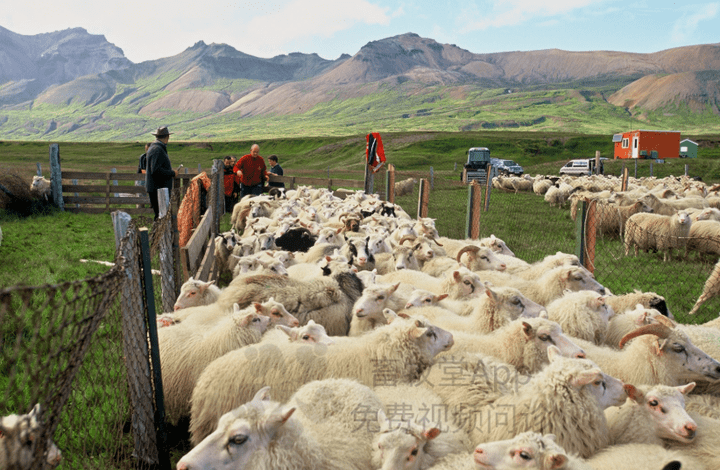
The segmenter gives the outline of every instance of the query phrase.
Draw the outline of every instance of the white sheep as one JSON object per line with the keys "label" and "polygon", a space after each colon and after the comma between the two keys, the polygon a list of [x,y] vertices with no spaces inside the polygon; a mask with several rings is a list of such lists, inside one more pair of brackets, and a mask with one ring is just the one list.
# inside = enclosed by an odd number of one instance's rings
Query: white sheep
{"label": "white sheep", "polygon": [[175,311],[185,308],[212,304],[216,302],[221,293],[221,289],[215,285],[215,281],[205,282],[201,280],[195,280],[192,276],[181,286],[180,293],[174,305]]}
{"label": "white sheep", "polygon": [[672,255],[673,248],[681,249],[686,247],[692,224],[690,219],[686,212],[680,211],[675,214],[666,216],[652,213],[638,213],[633,215],[627,220],[624,237],[625,256],[629,254],[630,248],[634,247],[635,257],[640,249],[646,250],[655,249],[663,252],[663,260],[667,261]]}
{"label": "white sheep", "polygon": [[165,407],[168,418],[174,421],[190,412],[189,400],[198,377],[207,365],[228,352],[259,341],[269,325],[270,318],[256,313],[254,305],[241,311],[236,304],[234,314],[230,316],[223,316],[214,324],[205,328],[200,328],[188,322],[183,322],[174,326],[157,330],[165,399]]}
{"label": "white sheep", "polygon": [[578,266],[561,266],[551,269],[535,280],[528,280],[498,272],[490,272],[486,271],[477,273],[482,281],[488,281],[495,285],[502,285],[514,287],[521,291],[524,295],[538,304],[547,306],[552,300],[562,297],[566,290],[574,291],[585,290],[591,290],[605,295],[606,291],[604,287],[596,281],[593,275],[585,268]]}
{"label": "white sheep", "polygon": [[[500,470],[593,470],[591,466],[586,463],[580,458],[568,452],[555,442],[556,438],[552,433],[544,435],[532,431],[528,431],[519,434],[511,439],[480,444],[475,448],[472,461],[476,464],[472,467],[466,466],[456,467],[461,470],[467,469],[477,470],[478,468]],[[465,465],[461,461],[460,465]]]}
{"label": "white sheep", "polygon": [[367,385],[377,385],[387,380],[402,383],[414,380],[431,364],[438,353],[451,347],[453,343],[451,334],[420,319],[409,320],[398,318],[388,325],[370,332],[359,338],[349,338],[340,344],[329,347],[291,343],[280,345],[271,344],[255,348],[251,347],[235,350],[214,361],[205,368],[193,392],[190,430],[193,442],[197,443],[210,433],[220,416],[248,399],[252,394],[263,386],[270,385],[280,397],[288,397],[302,384],[328,377],[353,378]]}
{"label": "white sheep", "polygon": [[629,333],[644,325],[649,324],[654,322],[656,317],[662,315],[658,310],[645,307],[641,304],[637,304],[635,309],[625,311],[625,313],[615,314],[611,319],[608,326],[604,344],[613,348],[617,348],[621,339]]}
{"label": "white sheep", "polygon": [[222,273],[228,269],[228,264],[229,258],[232,253],[237,243],[241,239],[236,234],[234,230],[220,234],[214,240],[214,252],[215,264],[219,273]]}
{"label": "white sheep", "polygon": [[520,432],[531,430],[538,432],[555,434],[558,438],[558,444],[569,451],[586,458],[609,444],[604,409],[611,406],[620,406],[625,400],[626,394],[621,381],[604,373],[596,364],[589,360],[563,357],[557,348],[551,346],[547,351],[551,363],[532,377],[528,383],[520,388],[517,394],[505,395],[497,399],[493,404],[471,414],[465,416],[465,422],[461,423],[467,429],[472,428],[471,436],[474,442],[483,442],[510,438]]}
{"label": "white sheep", "polygon": [[303,281],[284,276],[258,275],[235,279],[224,290],[217,302],[222,308],[237,302],[242,307],[247,306],[251,300],[262,301],[272,296],[279,302],[304,325],[311,318],[325,327],[329,335],[334,336],[346,335],[350,327],[352,305],[360,297],[363,287],[359,279],[352,272],[341,272],[333,275]]}
{"label": "white sheep", "polygon": [[399,282],[412,285],[416,288],[427,290],[439,294],[448,293],[450,299],[466,299],[472,296],[477,296],[486,288],[478,275],[464,267],[460,267],[446,273],[445,278],[439,282],[439,279],[423,272],[408,270],[395,271],[382,276],[378,279],[384,283],[394,283]]}
{"label": "white sheep", "polygon": [[471,448],[469,438],[465,432],[454,425],[443,411],[445,407],[441,398],[424,388],[413,385],[376,386],[373,391],[381,401],[386,412],[380,410],[378,414],[378,423],[381,430],[376,434],[372,447],[372,458],[373,468],[380,469],[401,468],[405,470],[424,470],[430,467],[437,459],[449,454],[460,452],[466,452]]}
{"label": "white sheep", "polygon": [[663,439],[664,445],[668,449],[685,453],[692,457],[701,461],[703,465],[695,468],[715,469],[720,468],[720,457],[717,450],[720,446],[720,420],[692,413],[689,412],[690,416],[697,425],[697,429],[694,439],[690,442],[675,438],[669,439]]}
{"label": "white sheep", "polygon": [[46,202],[51,195],[51,181],[41,176],[34,176],[30,186],[30,191],[33,196],[37,198],[43,198]]}
{"label": "white sheep", "polygon": [[311,319],[306,325],[295,327],[290,327],[283,325],[276,325],[274,329],[270,329],[262,336],[261,343],[274,342],[278,343],[281,342],[293,341],[329,345],[335,344],[335,342],[331,337],[327,335],[325,328],[321,325],[317,324]]}
{"label": "white sheep", "polygon": [[396,292],[400,284],[398,283],[393,285],[379,284],[372,285],[365,288],[361,297],[357,299],[352,309],[352,318],[349,331],[347,336],[359,336],[378,327],[389,323],[384,313],[384,309],[390,309],[394,311],[399,310],[406,301],[406,298]]}
{"label": "white sheep", "polygon": [[[13,414],[0,418],[0,469],[7,469],[28,470],[32,468],[37,468],[37,464],[42,464],[41,460],[36,459],[36,453],[39,447],[38,437],[42,436],[43,429],[39,421],[41,413],[40,405],[36,404],[29,413],[21,415]],[[46,442],[44,461],[52,467],[58,466],[62,458],[61,452],[49,437]]]}
{"label": "white sheep", "polygon": [[544,195],[544,200],[552,206],[556,207],[561,208],[566,204],[567,200],[565,194],[561,189],[556,186],[550,186],[547,190]]}
{"label": "white sheep", "polygon": [[654,309],[658,311],[665,316],[671,319],[674,318],[668,308],[664,297],[654,292],[642,292],[638,290],[634,290],[634,292],[620,295],[610,295],[606,297],[606,303],[614,310],[616,314],[621,314],[629,310],[635,309],[637,304],[640,304],[647,308]]}
{"label": "white sheep", "polygon": [[394,191],[395,197],[399,197],[403,196],[407,194],[411,194],[414,190],[414,186],[418,181],[414,178],[408,178],[399,182],[395,182]]}
{"label": "white sheep", "polygon": [[693,390],[696,383],[692,382],[686,385],[675,387],[664,385],[643,385],[636,387],[630,384],[624,385],[628,398],[625,404],[606,413],[611,444],[645,443],[663,445],[663,439],[672,439],[689,443],[694,439],[698,425],[688,414],[685,408],[685,396]]}
{"label": "white sheep", "polygon": [[605,297],[594,291],[567,292],[563,297],[550,302],[547,306],[548,318],[560,324],[564,332],[573,337],[600,344],[604,342],[607,333],[608,323],[614,312],[605,302]]}
{"label": "white sheep", "polygon": [[391,253],[380,253],[375,255],[375,268],[380,275],[383,275],[393,271],[397,271],[405,269],[420,270],[420,266],[412,248],[398,245],[393,250]]}
{"label": "white sheep", "polygon": [[652,212],[652,208],[648,206],[642,201],[638,201],[633,204],[628,206],[622,206],[605,202],[596,204],[596,229],[599,234],[615,237],[618,237],[624,233],[624,228],[629,217],[637,213],[646,212]]}
{"label": "white sheep", "polygon": [[704,209],[687,209],[688,214],[690,217],[693,223],[704,220],[709,220],[720,221],[720,209],[713,207],[709,207]]}
{"label": "white sheep", "polygon": [[[193,326],[203,328],[209,325],[213,325],[220,319],[234,313],[234,305],[227,309],[216,303],[208,305],[195,307],[190,307],[171,313],[167,313],[158,317],[158,323],[162,323],[166,326],[178,324],[183,322]],[[267,301],[253,303],[256,313],[270,317],[272,326],[279,324],[293,327],[299,325],[299,320],[285,309],[284,305],[274,300],[271,296]]]}
{"label": "white sheep", "polygon": [[720,255],[720,222],[713,220],[701,220],[696,222],[692,222],[689,233],[687,243],[687,250],[697,251],[701,254]]}
{"label": "white sheep", "polygon": [[[620,342],[620,351],[578,339],[577,343],[584,349],[588,357],[600,365],[605,371],[627,383],[650,384],[680,385],[693,381],[715,381],[720,379],[720,364],[692,343],[686,334],[671,324],[655,323],[641,327],[626,335]],[[661,317],[657,319],[662,321],[665,317]]]}
{"label": "white sheep", "polygon": [[[222,415],[219,420],[213,422],[211,432],[177,463],[177,470],[197,470],[204,469],[227,470],[302,470],[311,468],[333,470],[364,470],[363,466],[357,466],[351,457],[359,453],[352,440],[343,435],[327,433],[317,433],[293,415],[297,407],[284,405],[270,400],[268,386],[258,391],[250,401]],[[323,437],[329,438],[331,442],[323,442]],[[367,453],[368,449],[359,449]]]}
{"label": "white sheep", "polygon": [[710,470],[698,459],[681,450],[670,450],[656,444],[649,444],[635,443],[612,446],[602,450],[586,461],[587,467],[582,467],[592,470],[615,470],[622,469],[645,470],[672,470],[687,469]]}
{"label": "white sheep", "polygon": [[559,251],[554,254],[546,256],[541,260],[534,263],[528,266],[524,269],[517,269],[511,270],[508,266],[508,272],[520,278],[528,280],[538,279],[540,277],[547,271],[560,266],[581,266],[579,259],[576,255],[565,253]]}
{"label": "white sheep", "polygon": [[706,302],[720,294],[720,259],[714,266],[708,278],[705,282],[703,287],[703,291],[690,311],[688,315],[694,315],[700,308]]}
{"label": "white sheep", "polygon": [[418,313],[426,317],[432,322],[443,328],[478,334],[489,333],[521,317],[528,318],[538,317],[545,308],[539,305],[522,295],[520,291],[511,287],[493,287],[486,285],[485,292],[479,295],[477,300],[473,302],[474,307],[471,313],[465,317],[440,307],[424,307],[417,310],[405,310],[410,314]]}
{"label": "white sheep", "polygon": [[539,371],[543,365],[548,363],[547,349],[551,345],[557,346],[563,355],[570,357],[585,357],[585,353],[573,340],[563,333],[559,325],[545,318],[526,318],[515,320],[489,334],[482,335],[460,332],[453,332],[454,344],[452,352],[440,354],[446,358],[461,355],[465,353],[478,353],[496,358],[503,362],[511,365],[521,373],[533,373]]}

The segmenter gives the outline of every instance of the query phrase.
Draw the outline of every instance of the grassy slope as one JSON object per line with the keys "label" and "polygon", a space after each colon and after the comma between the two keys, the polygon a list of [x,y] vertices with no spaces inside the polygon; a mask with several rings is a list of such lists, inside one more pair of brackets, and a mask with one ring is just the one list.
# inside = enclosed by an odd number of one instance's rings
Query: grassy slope
{"label": "grassy slope", "polygon": [[[608,103],[604,98],[624,84],[615,82],[592,84],[573,83],[521,90],[508,94],[505,89],[489,89],[478,86],[449,87],[408,82],[395,84],[381,83],[377,92],[365,96],[347,99],[333,98],[333,92],[329,92],[331,101],[318,104],[303,114],[279,116],[271,114],[244,118],[241,113],[228,114],[183,112],[165,110],[153,116],[137,114],[143,106],[167,94],[164,88],[177,76],[167,73],[152,79],[143,79],[133,85],[134,91],[128,93],[129,86],[119,86],[114,98],[88,108],[74,102],[67,106],[37,105],[29,109],[5,111],[8,121],[0,125],[0,139],[29,140],[41,138],[78,141],[133,140],[142,137],[144,132],[160,123],[182,129],[181,138],[188,140],[229,140],[239,138],[268,138],[279,135],[294,136],[337,136],[362,133],[372,130],[385,132],[454,131],[480,129],[607,134],[630,128],[671,128],[694,134],[720,133],[720,122],[710,109],[700,115],[680,106],[654,111],[634,110],[634,118],[624,109]],[[238,91],[253,85],[251,81],[238,81],[231,83],[220,83],[208,88],[214,90],[221,88]],[[51,120],[56,122],[57,129],[48,131]]]}

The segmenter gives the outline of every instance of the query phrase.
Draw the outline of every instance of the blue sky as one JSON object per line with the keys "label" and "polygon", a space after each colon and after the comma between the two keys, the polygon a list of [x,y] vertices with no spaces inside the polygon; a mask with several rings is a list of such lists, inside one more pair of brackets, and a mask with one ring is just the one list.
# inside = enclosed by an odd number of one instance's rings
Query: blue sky
{"label": "blue sky", "polygon": [[489,0],[449,2],[422,0],[418,1],[392,0],[284,0],[252,1],[212,0],[135,0],[96,2],[81,0],[8,2],[0,10],[0,25],[16,33],[29,35],[81,26],[93,34],[101,34],[121,49],[131,61],[137,62],[175,55],[201,40],[207,43],[226,43],[243,52],[261,57],[268,57],[289,52],[318,53],[322,58],[335,59],[343,53],[354,54],[367,42],[409,32],[461,47],[475,53],[534,50],[555,48],[574,51],[607,50],[646,53],[687,45],[720,43],[720,1],[707,2],[608,0]]}

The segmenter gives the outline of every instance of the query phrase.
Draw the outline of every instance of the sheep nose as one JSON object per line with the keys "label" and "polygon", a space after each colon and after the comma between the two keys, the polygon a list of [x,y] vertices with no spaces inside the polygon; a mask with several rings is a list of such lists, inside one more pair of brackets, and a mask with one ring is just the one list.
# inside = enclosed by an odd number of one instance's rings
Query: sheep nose
{"label": "sheep nose", "polygon": [[500,265],[500,269],[498,270],[502,271],[506,269],[506,263],[505,265],[504,263]]}
{"label": "sheep nose", "polygon": [[175,305],[174,307],[174,311],[177,311],[181,309],[182,308],[178,305]]}
{"label": "sheep nose", "polygon": [[606,291],[607,290],[603,287],[601,287],[601,290],[600,288],[599,292],[601,295],[605,295]]}
{"label": "sheep nose", "polygon": [[684,429],[686,433],[686,437],[690,439],[692,439],[695,437],[697,426],[695,423],[687,423],[684,427]]}
{"label": "sheep nose", "polygon": [[401,270],[405,269],[405,266],[401,265],[397,265],[399,266],[396,266],[396,270]]}
{"label": "sheep nose", "polygon": [[176,469],[179,470],[189,470],[190,468],[187,464],[181,461],[182,462],[178,462]]}
{"label": "sheep nose", "polygon": [[581,350],[582,351],[580,351],[574,355],[574,358],[583,359],[587,358],[585,352]]}

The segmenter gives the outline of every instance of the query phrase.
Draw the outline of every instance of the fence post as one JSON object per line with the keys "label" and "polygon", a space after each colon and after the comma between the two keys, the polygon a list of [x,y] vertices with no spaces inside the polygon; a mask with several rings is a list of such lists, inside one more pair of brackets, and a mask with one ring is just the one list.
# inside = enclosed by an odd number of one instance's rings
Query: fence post
{"label": "fence post", "polygon": [[600,173],[600,155],[601,155],[600,151],[596,151],[595,154],[595,172],[598,176]]}
{"label": "fence post", "polygon": [[628,186],[629,174],[629,169],[627,168],[623,168],[622,178],[621,191],[627,191]]}
{"label": "fence post", "polygon": [[147,228],[139,228],[143,280],[145,291],[145,313],[144,318],[147,323],[150,346],[150,357],[152,366],[155,397],[155,408],[154,419],[157,431],[158,453],[160,468],[170,470],[169,457],[166,444],[167,440],[165,425],[164,397],[157,331],[157,325],[153,286],[150,248],[148,230]]}
{"label": "fence post", "polygon": [[635,166],[634,173],[634,178],[637,179],[637,169],[638,163],[637,165],[638,159],[634,159]]}
{"label": "fence post", "polygon": [[38,162],[36,163],[37,169],[37,176],[42,176],[42,168],[40,163]]}
{"label": "fence post", "polygon": [[594,273],[595,250],[596,242],[596,211],[597,201],[593,200],[588,203],[585,226],[585,247],[586,255],[584,265],[591,273]]}
{"label": "fence post", "polygon": [[427,217],[428,212],[429,196],[429,185],[427,179],[422,178],[424,179],[420,179],[419,192],[418,204],[417,217],[418,219],[422,218]]}
{"label": "fence post", "polygon": [[61,211],[64,211],[64,201],[62,195],[62,184],[59,145],[57,144],[50,144],[50,153],[49,157],[51,170],[51,187],[53,202]]}
{"label": "fence post", "polygon": [[653,162],[650,162],[649,167],[649,172],[650,172],[649,176],[652,177],[653,175]]}
{"label": "fence post", "polygon": [[430,168],[430,188],[431,190],[434,189],[434,170],[432,166]]}
{"label": "fence post", "polygon": [[687,176],[689,175],[689,164],[685,164],[684,168],[685,172],[684,170],[684,175]]}
{"label": "fence post", "polygon": [[393,204],[395,203],[395,181],[396,177],[395,172],[395,166],[392,164],[388,164],[386,175],[386,201]]}
{"label": "fence post", "polygon": [[492,188],[492,181],[491,174],[492,166],[488,166],[488,173],[486,177],[486,184],[484,204],[484,210],[485,212],[489,211],[490,203],[490,199]]}
{"label": "fence post", "polygon": [[578,202],[578,210],[576,220],[576,228],[575,232],[576,244],[575,253],[578,258],[581,265],[585,266],[585,225],[587,210],[587,203],[585,199]]}
{"label": "fence post", "polygon": [[[116,179],[112,181],[112,185],[114,186],[118,186],[118,180]],[[117,173],[117,169],[115,168],[111,168],[111,173],[115,174]],[[119,197],[119,193],[115,192],[114,195],[115,199]]]}
{"label": "fence post", "polygon": [[475,239],[479,239],[479,228],[480,214],[482,203],[481,186],[477,181],[473,181],[468,186],[467,218],[466,221],[466,238]]}
{"label": "fence post", "polygon": [[[72,185],[76,186],[79,185],[79,180],[75,179],[72,179],[71,181]],[[79,195],[76,191],[74,194],[74,195],[76,198],[80,196]],[[79,203],[76,203],[74,207],[79,208]]]}
{"label": "fence post", "polygon": [[[159,464],[156,429],[154,420],[152,384],[147,337],[147,329],[144,316],[142,301],[143,294],[140,279],[140,266],[137,253],[138,235],[136,231],[131,231],[126,243],[120,246],[121,255],[127,260],[124,283],[121,293],[121,306],[123,329],[123,349],[128,375],[131,416],[131,425],[134,444],[134,456],[145,464],[154,465]],[[123,239],[131,218],[127,213],[117,211],[112,213],[116,243]]]}
{"label": "fence post", "polygon": [[454,170],[452,171],[456,171],[457,169],[457,162],[454,162]]}
{"label": "fence post", "polygon": [[[171,223],[161,225],[163,231],[160,235],[159,254],[161,273],[161,295],[163,312],[172,312],[177,295],[175,270],[174,266],[176,258],[173,253],[172,246],[173,237],[172,230],[172,220]],[[168,215],[173,216],[170,205],[169,189],[161,187],[158,191],[159,218],[162,219]]]}

